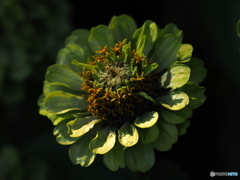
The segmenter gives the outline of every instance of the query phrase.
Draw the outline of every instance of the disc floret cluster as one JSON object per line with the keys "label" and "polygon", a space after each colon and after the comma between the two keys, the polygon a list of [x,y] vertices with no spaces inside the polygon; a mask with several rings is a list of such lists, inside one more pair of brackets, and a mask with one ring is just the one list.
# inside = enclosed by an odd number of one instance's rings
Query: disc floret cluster
{"label": "disc floret cluster", "polygon": [[[144,112],[154,110],[154,105],[152,97],[157,97],[157,85],[151,80],[158,80],[157,76],[153,75],[152,71],[159,66],[155,63],[151,63],[143,56],[138,56],[136,52],[130,49],[130,43],[126,44],[126,40],[122,42],[116,43],[114,48],[110,48],[110,52],[108,51],[106,46],[99,51],[96,51],[97,55],[93,56],[94,61],[89,63],[93,66],[88,66],[89,70],[80,74],[84,80],[83,87],[82,89],[89,93],[86,95],[88,104],[88,111],[106,121],[106,123],[120,127],[127,121],[131,123],[139,116],[141,116]],[[83,68],[86,66],[77,62],[73,62]],[[146,99],[147,95],[149,99]]]}

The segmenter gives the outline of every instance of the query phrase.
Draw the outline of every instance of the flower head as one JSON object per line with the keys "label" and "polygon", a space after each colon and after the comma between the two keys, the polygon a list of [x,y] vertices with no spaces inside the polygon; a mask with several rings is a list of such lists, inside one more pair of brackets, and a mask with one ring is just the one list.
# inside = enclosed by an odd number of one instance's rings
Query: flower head
{"label": "flower head", "polygon": [[102,154],[105,165],[110,169],[115,171],[126,166],[133,171],[145,172],[153,166],[155,160],[154,149],[161,151],[167,151],[177,142],[178,136],[186,133],[186,129],[190,124],[189,119],[192,115],[192,110],[197,108],[205,101],[204,88],[198,85],[206,77],[206,71],[201,60],[192,57],[192,46],[188,44],[182,44],[182,32],[173,24],[168,24],[164,29],[160,29],[155,23],[149,20],[144,23],[142,27],[137,29],[135,21],[127,15],[113,16],[108,26],[101,25],[92,28],[90,32],[86,30],[75,30],[66,40],[66,47],[59,51],[56,64],[49,67],[47,71],[44,83],[43,94],[39,97],[40,114],[47,116],[55,126],[54,133],[58,142],[64,145],[70,145],[69,156],[73,163],[86,167],[93,162],[97,154]]}

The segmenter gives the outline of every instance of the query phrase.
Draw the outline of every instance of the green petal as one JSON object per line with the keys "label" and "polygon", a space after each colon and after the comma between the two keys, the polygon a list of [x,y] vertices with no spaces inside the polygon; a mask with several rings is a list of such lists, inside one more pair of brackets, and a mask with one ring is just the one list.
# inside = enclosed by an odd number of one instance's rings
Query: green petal
{"label": "green petal", "polygon": [[92,114],[86,111],[86,112],[73,111],[69,111],[69,112],[62,114],[58,114],[48,113],[48,116],[47,117],[51,120],[54,125],[56,125],[65,120],[71,120],[76,118],[77,117],[81,117],[81,116],[83,117],[87,115],[88,115]]}
{"label": "green petal", "polygon": [[125,39],[126,39],[131,42],[132,36],[134,32],[137,28],[137,26],[133,18],[129,16],[125,15],[120,15],[122,16],[113,16],[111,20],[109,25],[109,29],[113,32],[114,37],[114,41],[116,42],[123,41]]}
{"label": "green petal", "polygon": [[139,171],[143,173],[147,171],[154,165],[155,159],[155,155],[153,150],[148,144],[144,144],[140,142],[137,143],[137,144],[132,147],[126,149],[124,153],[124,156],[125,162],[129,169],[134,172]]}
{"label": "green petal", "polygon": [[47,111],[45,111],[47,110],[43,107],[40,107],[39,112],[40,115],[46,116],[50,113]]}
{"label": "green petal", "polygon": [[138,38],[136,45],[136,51],[140,56],[142,53],[146,56],[147,56],[151,49],[152,49],[157,38],[158,30],[156,23],[153,22],[149,20],[147,20],[142,27],[141,31]]}
{"label": "green petal", "polygon": [[73,64],[80,67],[83,67],[89,70],[93,70],[97,68],[97,66],[83,63],[79,62],[75,60],[73,60],[72,63]]}
{"label": "green petal", "polygon": [[101,118],[100,120],[97,116],[86,116],[88,117],[77,118],[74,120],[70,121],[67,125],[67,126],[69,129],[69,133],[71,137],[79,137],[83,135],[93,128],[97,123],[101,122]]}
{"label": "green petal", "polygon": [[161,86],[164,88],[170,88],[175,89],[181,87],[188,82],[190,75],[190,68],[187,66],[183,64],[176,64],[172,66],[171,66],[169,70],[164,73],[161,77],[160,82],[161,80]]}
{"label": "green petal", "polygon": [[[71,35],[67,38],[65,42],[65,46],[69,45],[70,44],[76,44],[80,46],[84,51],[87,56],[90,57],[94,54],[93,53],[90,46],[88,42],[88,39],[90,35],[90,32],[88,30],[82,29],[77,30],[73,31]],[[82,62],[81,60],[80,62]]]}
{"label": "green petal", "polygon": [[159,101],[161,105],[168,109],[173,110],[179,110],[183,108],[187,105],[188,105],[189,101],[189,98],[187,94],[182,91],[173,91],[175,92],[170,92],[156,99],[156,101]]}
{"label": "green petal", "polygon": [[92,164],[95,158],[96,154],[92,153],[92,152],[89,148],[89,144],[92,139],[93,139],[96,134],[96,132],[102,128],[101,126],[95,126],[94,128],[83,136],[81,136],[79,140],[71,146],[69,150],[69,154],[71,161],[75,164],[79,164],[84,167],[86,167]]}
{"label": "green petal", "polygon": [[132,125],[130,123],[126,122],[118,131],[118,139],[121,144],[126,147],[130,147],[134,145],[138,142],[139,136],[139,135],[136,128]]}
{"label": "green petal", "polygon": [[159,64],[159,66],[155,71],[155,73],[158,73],[167,68],[171,65],[177,61],[177,53],[179,48],[181,44],[181,42],[178,37],[172,34],[167,34],[159,40],[159,41],[156,45],[153,56],[150,59],[150,61]]}
{"label": "green petal", "polygon": [[188,83],[184,85],[181,89],[182,90],[188,94],[189,98],[189,102],[188,107],[192,108],[190,109],[195,109],[202,105],[205,102],[206,96],[204,95],[205,89],[204,87],[201,87],[197,84],[193,82],[188,82]]}
{"label": "green petal", "polygon": [[153,102],[154,104],[155,102],[155,100],[149,96],[149,95],[142,91],[140,92],[134,93],[136,94],[143,97],[148,100]]}
{"label": "green petal", "polygon": [[131,54],[132,56],[131,46],[131,42],[130,42],[127,44],[123,45],[122,50],[122,56],[124,60],[124,64],[125,63],[129,64],[132,58]]}
{"label": "green petal", "polygon": [[135,77],[137,72],[138,68],[135,63],[135,59],[133,58],[132,57],[130,64],[130,75],[131,77]]}
{"label": "green petal", "polygon": [[179,49],[178,52],[178,61],[183,62],[181,63],[187,62],[191,59],[192,55],[193,47],[189,44],[182,44]]}
{"label": "green petal", "polygon": [[47,69],[46,79],[48,82],[59,83],[63,84],[70,88],[74,90],[82,91],[81,89],[81,85],[83,82],[78,74],[66,67],[65,66],[56,64],[51,66]]}
{"label": "green petal", "polygon": [[124,151],[126,147],[122,146],[118,141],[116,141],[114,146],[110,151],[105,154],[104,153],[103,160],[104,163],[107,167],[108,168],[113,171],[117,171],[119,167],[122,167],[122,164],[126,164],[124,162]]}
{"label": "green petal", "polygon": [[174,34],[178,39],[179,37],[179,39],[181,42],[183,37],[182,30],[179,30],[175,24],[171,23],[169,24],[167,24],[164,29],[161,29],[159,33],[160,34],[160,38],[161,37],[167,34]]}
{"label": "green petal", "polygon": [[76,72],[76,73],[84,71],[82,69],[82,68],[76,66],[71,63],[74,59],[75,60],[79,62],[86,63],[90,60],[89,59],[85,52],[83,48],[75,44],[70,44],[66,47],[60,50],[57,56],[57,64],[60,64],[68,67],[72,70]]}
{"label": "green petal", "polygon": [[192,110],[187,106],[182,109],[177,111],[173,111],[163,108],[161,109],[161,113],[165,120],[170,123],[175,124],[180,124],[182,123],[192,116]]}
{"label": "green petal", "polygon": [[68,133],[68,129],[66,125],[68,122],[69,121],[64,121],[55,126],[53,133],[56,137],[57,142],[63,145],[69,145],[74,143],[80,138],[76,138],[70,137],[70,135]]}
{"label": "green petal", "polygon": [[97,132],[97,133],[94,139],[90,142],[89,147],[92,152],[96,154],[104,154],[111,150],[114,147],[116,139],[116,132],[115,134],[116,128],[109,126],[105,128]]}
{"label": "green petal", "polygon": [[204,62],[201,60],[194,57],[191,60],[185,64],[191,68],[191,73],[190,77],[189,82],[193,82],[200,83],[204,80],[207,74],[207,70],[208,69],[204,68]]}
{"label": "green petal", "polygon": [[137,127],[142,128],[148,128],[154,125],[157,121],[159,116],[158,117],[158,112],[156,111],[150,111],[152,112],[147,112],[142,115],[143,116],[138,116],[135,121],[134,123]]}
{"label": "green petal", "polygon": [[178,130],[178,135],[180,136],[185,134],[187,130],[186,129],[190,126],[190,122],[191,121],[187,120],[186,121],[180,124],[177,124],[176,126]]}
{"label": "green petal", "polygon": [[141,34],[143,27],[139,27],[141,28],[135,29],[137,30],[133,33],[131,46],[133,50],[134,48],[136,51],[136,44],[138,40],[140,34]]}
{"label": "green petal", "polygon": [[99,48],[104,48],[106,45],[109,50],[110,47],[114,47],[114,44],[113,35],[111,31],[108,27],[103,25],[100,25],[91,29],[91,34],[88,41],[89,41],[90,46],[93,52],[99,51],[101,49]]}
{"label": "green petal", "polygon": [[87,108],[87,103],[86,98],[70,94],[58,91],[50,94],[46,97],[44,102],[46,110],[51,113],[61,114],[67,112],[71,110],[86,110]]}
{"label": "green petal", "polygon": [[236,30],[239,37],[240,37],[240,19],[239,21],[238,19],[237,26]]}
{"label": "green petal", "polygon": [[44,100],[46,96],[43,94],[42,93],[39,97],[37,102],[38,106],[44,106]]}
{"label": "green petal", "polygon": [[161,133],[165,132],[166,133],[167,133],[172,144],[176,143],[178,139],[178,133],[177,129],[175,125],[169,123],[163,118],[162,120],[158,122],[159,129],[160,133],[159,136],[161,136]]}
{"label": "green petal", "polygon": [[68,87],[64,84],[58,83],[51,83],[47,81],[44,81],[44,86],[43,91],[45,96],[46,96],[51,93],[58,91],[61,91],[67,93],[78,95],[80,96],[81,95],[87,95],[87,92],[85,91],[79,91],[73,90]]}
{"label": "green petal", "polygon": [[159,134],[159,129],[157,125],[155,123],[152,127],[148,128],[140,128],[138,129],[139,133],[142,136],[140,136],[143,143],[146,144],[153,142],[158,138]]}
{"label": "green petal", "polygon": [[151,65],[147,67],[144,71],[144,77],[145,77],[151,73],[156,69],[157,69],[159,65],[156,63],[152,63]]}
{"label": "green petal", "polygon": [[159,151],[167,151],[171,149],[172,148],[172,144],[167,133],[165,132],[161,132],[160,130],[159,134],[158,139],[151,143],[151,146]]}
{"label": "green petal", "polygon": [[159,135],[156,141],[153,142],[152,145],[155,148],[159,151],[169,151],[167,150],[171,149],[173,143],[176,143],[178,138],[178,131],[176,126],[167,122],[162,118],[161,117],[161,121],[158,122],[159,130]]}
{"label": "green petal", "polygon": [[40,105],[39,114],[40,114],[44,116],[47,116],[48,114],[48,113],[45,108],[44,101],[46,97],[44,94],[41,94],[39,98],[38,97],[38,102],[37,103],[39,107]]}

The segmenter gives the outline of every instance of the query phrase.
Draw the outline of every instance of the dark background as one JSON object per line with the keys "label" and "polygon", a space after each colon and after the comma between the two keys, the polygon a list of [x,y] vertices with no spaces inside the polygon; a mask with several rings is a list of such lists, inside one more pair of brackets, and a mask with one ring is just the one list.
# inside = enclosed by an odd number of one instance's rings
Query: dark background
{"label": "dark background", "polygon": [[[240,172],[240,118],[239,114],[240,104],[240,55],[239,51],[240,45],[236,30],[236,25],[240,15],[240,0],[216,0],[188,1],[174,0],[153,2],[149,1],[133,3],[129,1],[114,1],[110,2],[100,1],[96,3],[89,1],[83,1],[46,0],[35,2],[28,0],[1,0],[0,5],[0,92],[0,146],[0,179],[18,180],[81,179],[85,180],[98,179],[102,180],[115,179],[183,179],[203,179],[209,177],[210,171],[221,172]],[[65,38],[75,29],[90,29],[100,24],[108,24],[112,16],[126,14],[132,16],[140,27],[148,19],[156,22],[161,29],[168,23],[176,23],[178,28],[183,30],[184,36],[183,43],[190,43],[194,48],[193,56],[203,60],[208,71],[207,77],[201,85],[206,87],[206,102],[199,108],[195,110],[187,133],[179,137],[178,141],[169,152],[156,152],[156,162],[154,167],[145,174],[130,172],[127,168],[121,169],[117,172],[112,172],[105,167],[100,155],[90,167],[84,168],[72,164],[68,156],[69,147],[58,144],[52,134],[53,126],[48,118],[38,115],[37,99],[42,92],[42,87],[46,68],[55,62],[58,50],[64,47]]]}

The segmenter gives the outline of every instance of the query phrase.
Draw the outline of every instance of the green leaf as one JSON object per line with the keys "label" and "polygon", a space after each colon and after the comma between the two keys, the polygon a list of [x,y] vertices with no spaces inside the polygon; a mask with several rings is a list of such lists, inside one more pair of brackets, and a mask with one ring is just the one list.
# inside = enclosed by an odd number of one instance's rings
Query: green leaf
{"label": "green leaf", "polygon": [[184,85],[181,89],[182,90],[188,94],[189,98],[189,102],[188,107],[192,108],[190,109],[195,109],[202,105],[205,101],[206,97],[204,94],[205,93],[205,89],[204,87],[200,87],[197,83],[192,82],[188,82],[188,83]]}
{"label": "green leaf", "polygon": [[158,124],[155,124],[149,128],[139,128],[138,130],[140,135],[141,141],[145,144],[147,144],[153,142],[158,138],[159,134],[159,129],[157,125]]}
{"label": "green leaf", "polygon": [[139,171],[143,173],[147,171],[154,165],[155,159],[155,155],[153,150],[149,145],[145,144],[144,144],[139,141],[135,146],[128,148],[125,149],[124,156],[125,162],[129,169],[134,172]]}
{"label": "green leaf", "polygon": [[65,85],[71,89],[75,90],[82,91],[81,88],[82,88],[81,85],[83,82],[81,79],[81,78],[77,73],[62,65],[61,65],[56,64],[51,66],[47,69],[46,80],[49,82],[56,83],[60,83]]}
{"label": "green leaf", "polygon": [[181,42],[178,37],[172,34],[168,34],[166,35],[160,39],[156,45],[154,52],[154,53],[150,59],[151,62],[159,64],[159,66],[155,71],[155,73],[158,73],[167,68],[177,61],[177,53],[179,48],[181,44]]}
{"label": "green leaf", "polygon": [[83,48],[75,44],[70,44],[66,47],[64,48],[59,51],[57,57],[57,62],[55,63],[66,66],[77,73],[83,71],[82,68],[76,66],[72,64],[72,61],[75,60],[79,62],[86,63],[89,61],[89,57],[86,54]]}
{"label": "green leaf", "polygon": [[161,109],[161,113],[165,120],[170,123],[173,124],[180,124],[182,123],[192,116],[192,110],[187,106],[186,106],[182,109],[177,111],[173,111],[163,108]]}
{"label": "green leaf", "polygon": [[182,44],[179,49],[178,52],[178,61],[182,62],[183,63],[190,61],[190,60],[192,56],[193,47],[189,44]]}
{"label": "green leaf", "polygon": [[130,123],[127,122],[122,125],[122,126],[118,131],[118,139],[121,144],[126,147],[130,147],[134,145],[138,142],[139,136],[139,135],[136,128],[135,129],[134,125],[131,125]]}
{"label": "green leaf", "polygon": [[50,94],[46,97],[44,102],[46,110],[51,113],[61,114],[67,112],[71,110],[86,110],[88,102],[87,104],[86,98],[70,94],[58,91]]}
{"label": "green leaf", "polygon": [[186,129],[190,126],[190,122],[191,121],[187,120],[186,121],[180,124],[177,124],[176,126],[178,130],[178,135],[180,136],[185,134],[187,130]]}
{"label": "green leaf", "polygon": [[156,69],[157,69],[159,65],[156,63],[152,63],[151,65],[147,67],[144,71],[144,77],[145,77],[151,73]]}
{"label": "green leaf", "polygon": [[143,97],[148,100],[153,102],[154,104],[155,102],[155,100],[149,96],[149,95],[142,91],[140,92],[134,93],[136,94]]}
{"label": "green leaf", "polygon": [[95,126],[94,128],[83,136],[81,136],[79,140],[77,142],[70,146],[69,153],[70,158],[73,163],[75,164],[79,164],[84,167],[86,167],[92,164],[95,158],[96,154],[92,153],[92,152],[89,148],[89,144],[96,134],[96,132],[102,128],[102,126]]}
{"label": "green leaf", "polygon": [[142,53],[146,56],[147,56],[151,49],[152,49],[157,38],[158,29],[156,23],[153,22],[149,20],[147,20],[142,27],[141,32],[139,35],[136,45],[137,46],[136,49],[137,54],[141,55]]}
{"label": "green leaf", "polygon": [[79,137],[83,135],[92,129],[97,123],[101,122],[101,118],[100,120],[97,116],[88,116],[86,117],[76,118],[75,120],[69,121],[67,124],[68,129],[69,127],[69,133],[71,137]]}
{"label": "green leaf", "polygon": [[127,39],[129,41],[131,41],[132,37],[132,35],[137,28],[137,26],[133,18],[129,16],[125,15],[120,15],[122,16],[113,16],[111,20],[109,25],[109,29],[113,32],[115,42],[124,41],[122,40]]}
{"label": "green leaf", "polygon": [[187,94],[182,91],[173,91],[175,92],[170,92],[160,97],[156,98],[157,103],[159,101],[161,105],[170,110],[179,110],[183,108],[187,105],[188,105],[189,101],[189,98]]}
{"label": "green leaf", "polygon": [[92,152],[96,154],[104,154],[108,152],[114,147],[116,140],[116,132],[115,134],[116,129],[115,127],[107,126],[107,127],[97,132],[97,133],[94,139],[90,142],[89,147]]}
{"label": "green leaf", "polygon": [[126,147],[122,146],[119,142],[120,141],[116,141],[114,146],[110,151],[105,154],[104,153],[103,160],[104,163],[107,167],[108,168],[113,171],[117,171],[119,167],[122,167],[122,164],[126,164],[124,162],[124,151]]}
{"label": "green leaf", "polygon": [[240,37],[240,19],[239,21],[238,19],[237,26],[236,30],[239,37]]}
{"label": "green leaf", "polygon": [[[90,32],[88,30],[82,29],[77,30],[73,31],[71,35],[68,37],[67,38],[65,42],[65,46],[66,46],[70,44],[76,44],[80,46],[84,51],[87,56],[90,57],[94,54],[93,53],[89,44],[88,41],[89,35],[90,37]],[[81,60],[80,62],[82,62]]]}
{"label": "green leaf", "polygon": [[135,121],[134,123],[137,127],[142,128],[148,128],[154,125],[157,121],[159,116],[157,111],[150,111],[152,112],[147,112],[142,115],[143,116],[138,116]]}
{"label": "green leaf", "polygon": [[161,80],[161,85],[162,87],[167,89],[168,88],[175,89],[181,87],[188,82],[190,75],[190,68],[187,66],[183,64],[176,64],[172,66],[171,65],[170,69],[165,72],[161,77],[160,82]]}
{"label": "green leaf", "polygon": [[91,34],[88,40],[91,48],[93,52],[99,51],[101,49],[99,48],[104,48],[106,45],[109,50],[111,48],[109,47],[114,47],[114,41],[112,32],[108,27],[103,25],[100,25],[91,29]]}
{"label": "green leaf", "polygon": [[192,58],[189,62],[188,62],[185,64],[191,68],[191,72],[189,80],[189,82],[195,82],[199,84],[200,83],[204,80],[207,74],[207,70],[208,69],[204,68],[204,62],[201,60],[197,58],[193,57]]}
{"label": "green leaf", "polygon": [[75,138],[71,137],[70,136],[68,133],[68,129],[66,125],[69,122],[67,121],[63,121],[61,122],[57,125],[55,127],[53,133],[56,137],[57,142],[60,144],[65,145],[69,145],[75,143],[79,138],[80,137]]}

